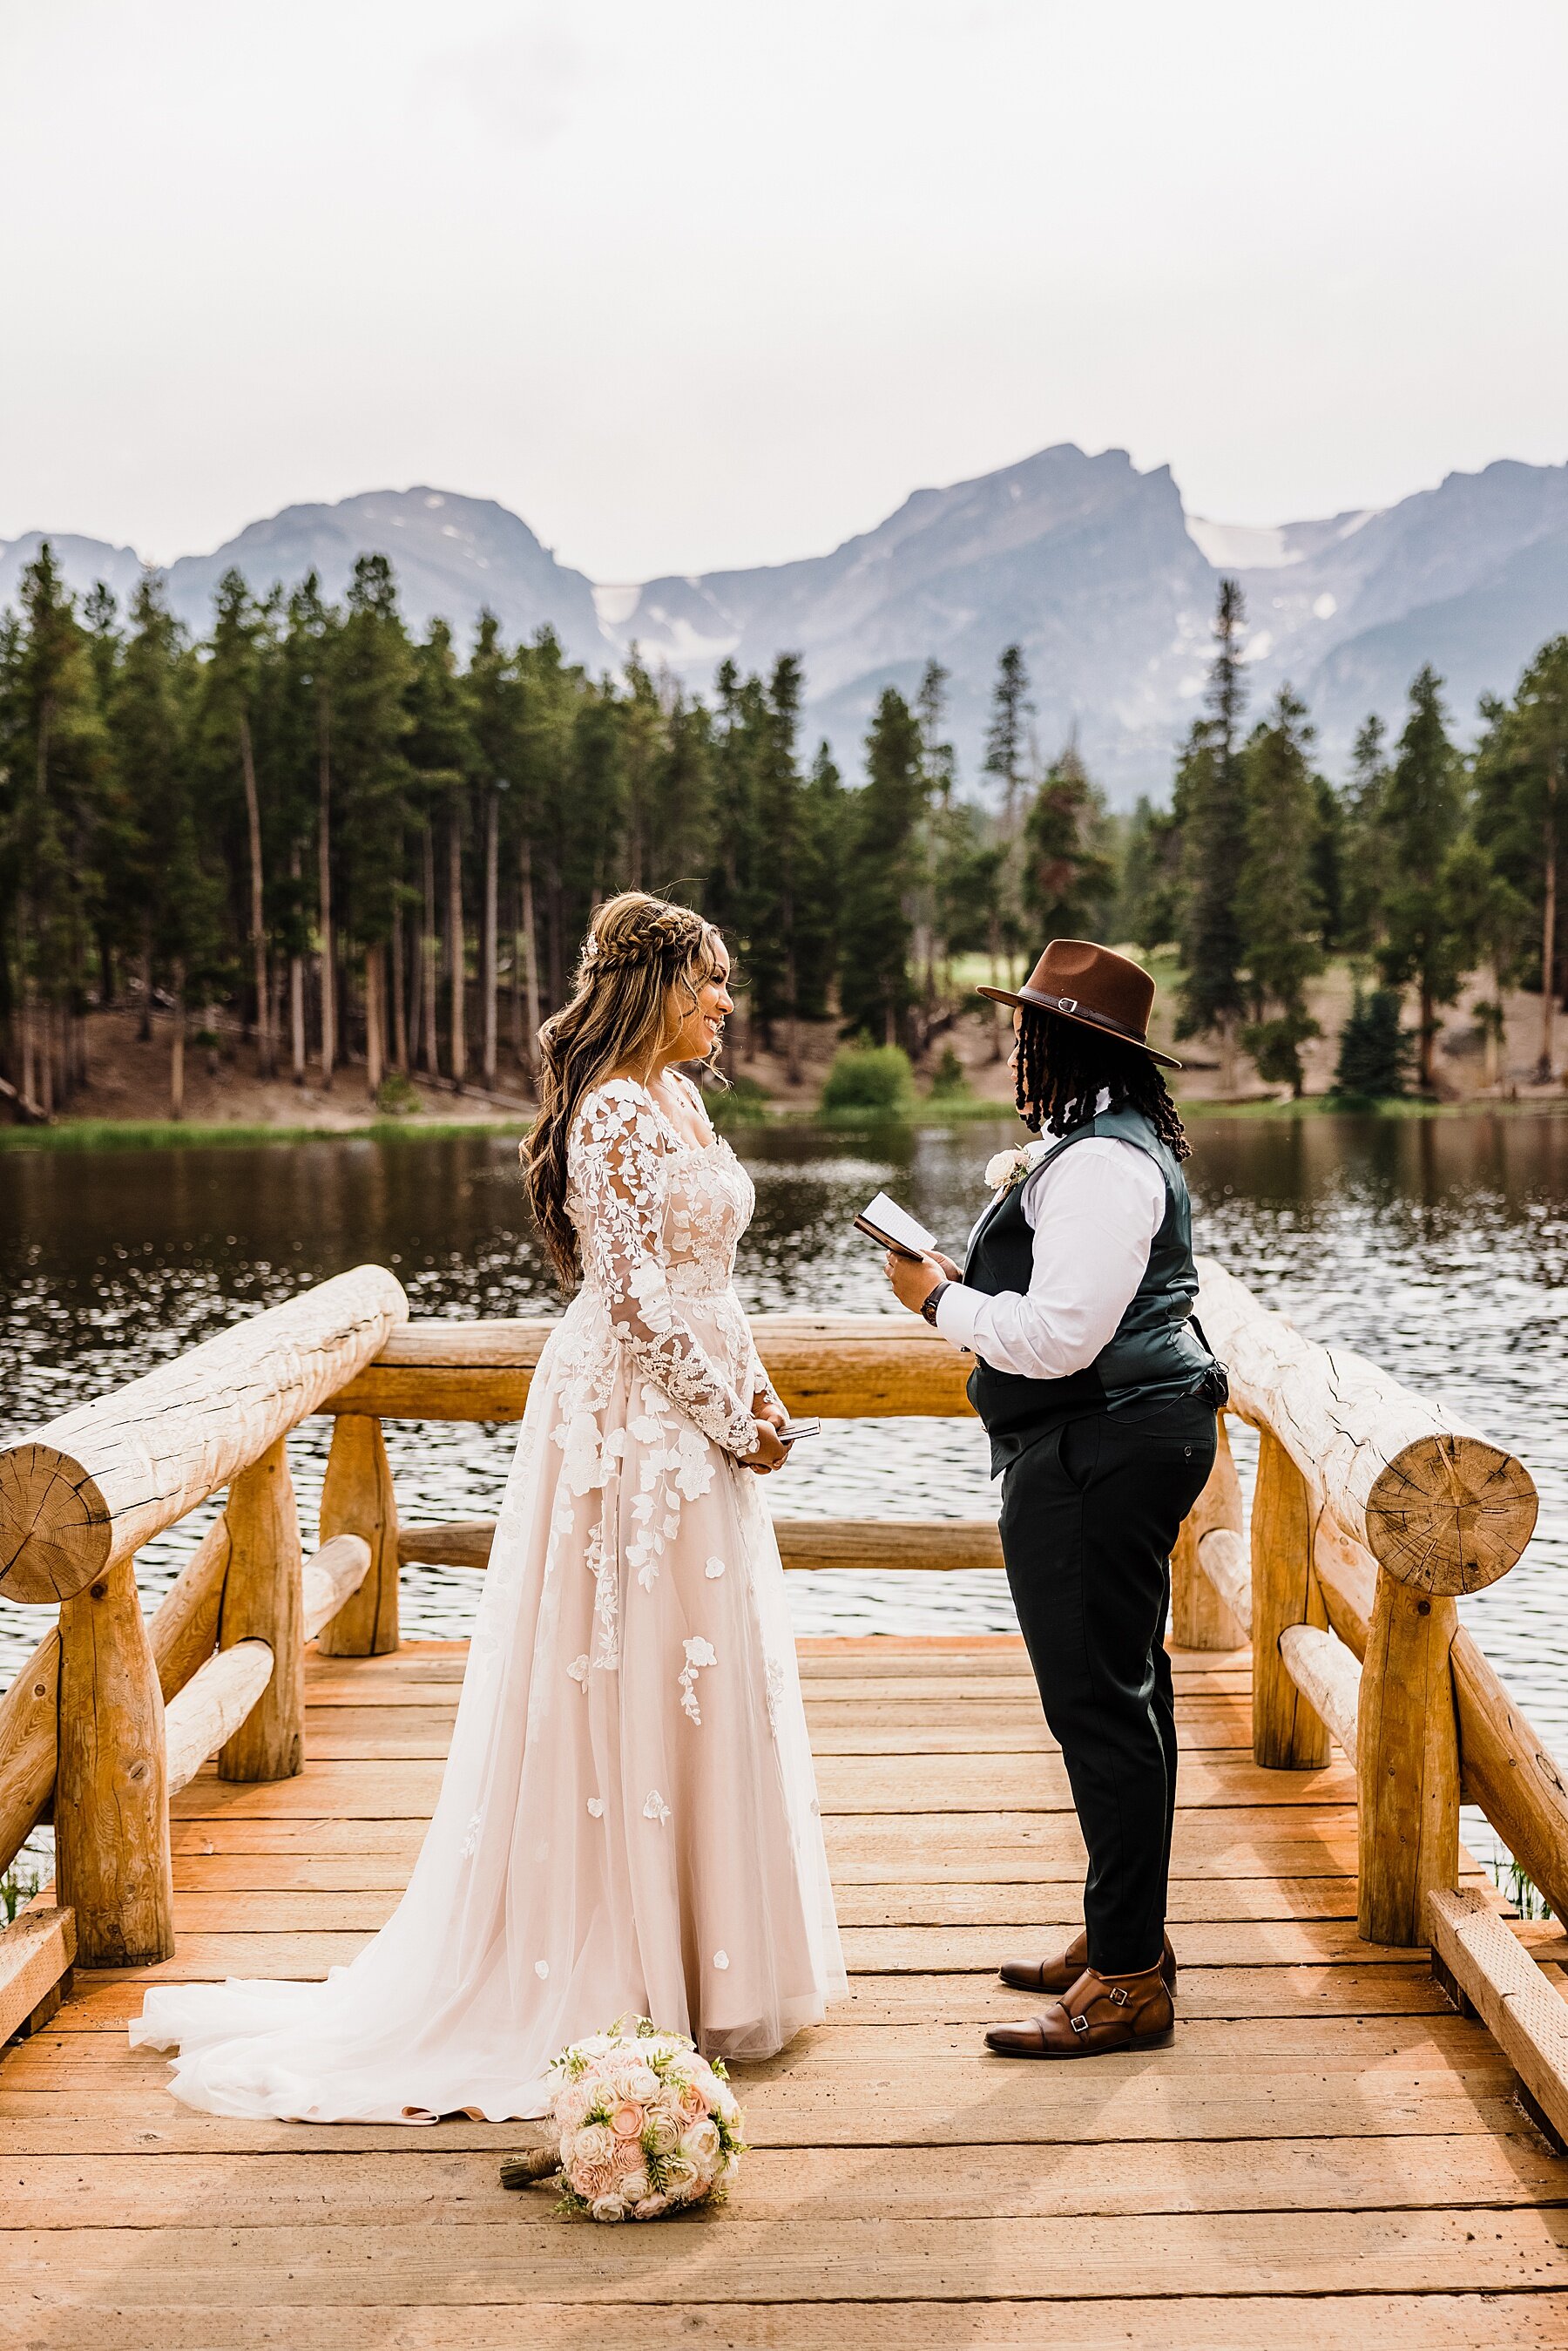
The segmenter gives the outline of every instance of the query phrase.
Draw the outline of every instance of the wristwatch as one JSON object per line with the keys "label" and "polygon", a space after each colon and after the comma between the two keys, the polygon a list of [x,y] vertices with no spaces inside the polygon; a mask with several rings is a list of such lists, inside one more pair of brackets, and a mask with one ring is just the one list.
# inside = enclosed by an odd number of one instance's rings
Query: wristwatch
{"label": "wristwatch", "polygon": [[934,1329],[937,1324],[937,1312],[940,1301],[947,1290],[955,1286],[950,1280],[943,1279],[934,1287],[923,1302],[919,1311],[922,1318]]}

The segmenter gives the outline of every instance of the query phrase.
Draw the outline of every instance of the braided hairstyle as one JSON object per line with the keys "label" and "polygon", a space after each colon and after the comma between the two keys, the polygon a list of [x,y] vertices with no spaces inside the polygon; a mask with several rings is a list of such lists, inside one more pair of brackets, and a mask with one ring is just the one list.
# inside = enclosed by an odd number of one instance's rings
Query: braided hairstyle
{"label": "braided hairstyle", "polygon": [[579,956],[570,1001],[540,1027],[539,1113],[523,1146],[524,1181],[535,1221],[563,1287],[575,1287],[582,1273],[577,1237],[566,1210],[568,1143],[573,1123],[583,1098],[615,1069],[649,1070],[697,1003],[700,989],[718,970],[719,933],[692,910],[639,891],[628,891],[597,908]]}
{"label": "braided hairstyle", "polygon": [[1179,1162],[1191,1155],[1182,1124],[1156,1061],[1139,1048],[1038,1007],[1020,1006],[1015,1096],[1019,1114],[1032,1132],[1062,1135],[1091,1115],[1101,1090],[1108,1090],[1112,1111],[1129,1105],[1145,1117]]}

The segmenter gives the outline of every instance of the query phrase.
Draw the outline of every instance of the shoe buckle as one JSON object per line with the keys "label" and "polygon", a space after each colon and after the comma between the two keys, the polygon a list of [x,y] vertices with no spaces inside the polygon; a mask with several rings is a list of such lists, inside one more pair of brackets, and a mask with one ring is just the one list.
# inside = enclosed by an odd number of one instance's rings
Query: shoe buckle
{"label": "shoe buckle", "polygon": [[1090,2029],[1087,2017],[1080,2013],[1072,2013],[1069,2020],[1074,2032],[1080,2034],[1085,2032]]}
{"label": "shoe buckle", "polygon": [[1120,2007],[1127,2006],[1129,1996],[1126,1988],[1122,1986],[1107,1987],[1107,1997],[1112,2004]]}

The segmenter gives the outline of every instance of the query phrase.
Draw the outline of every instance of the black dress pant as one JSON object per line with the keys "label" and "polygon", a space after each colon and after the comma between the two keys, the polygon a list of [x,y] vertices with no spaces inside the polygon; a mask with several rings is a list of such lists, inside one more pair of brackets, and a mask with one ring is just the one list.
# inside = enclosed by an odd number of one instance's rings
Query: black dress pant
{"label": "black dress pant", "polygon": [[1134,1421],[1105,1411],[1064,1423],[1034,1440],[1005,1468],[1000,1531],[1012,1593],[1051,1731],[1059,1741],[1088,1855],[1085,1912],[1090,1965],[1115,1975],[1151,1968],[1161,1955],[1175,1800],[1177,1751],[1170,1665],[1163,1642],[1169,1601],[1169,1557],[1179,1526],[1205,1484],[1216,1456],[1214,1405],[1189,1396]]}

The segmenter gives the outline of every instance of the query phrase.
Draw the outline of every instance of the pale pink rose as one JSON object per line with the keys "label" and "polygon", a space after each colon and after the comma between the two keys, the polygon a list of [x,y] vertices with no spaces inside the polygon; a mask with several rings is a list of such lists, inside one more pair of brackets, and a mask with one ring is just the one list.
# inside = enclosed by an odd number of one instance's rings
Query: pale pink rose
{"label": "pale pink rose", "polygon": [[618,2138],[632,2140],[639,2139],[645,2124],[645,2113],[641,2105],[629,2099],[624,2099],[612,2109],[609,2127]]}
{"label": "pale pink rose", "polygon": [[635,2218],[645,2220],[655,2218],[670,2209],[670,2199],[664,2194],[653,2194],[640,2199],[634,2207]]}
{"label": "pale pink rose", "polygon": [[589,2204],[611,2192],[615,2185],[615,2174],[612,2167],[607,2164],[585,2165],[575,2163],[566,2178],[574,2193]]}

